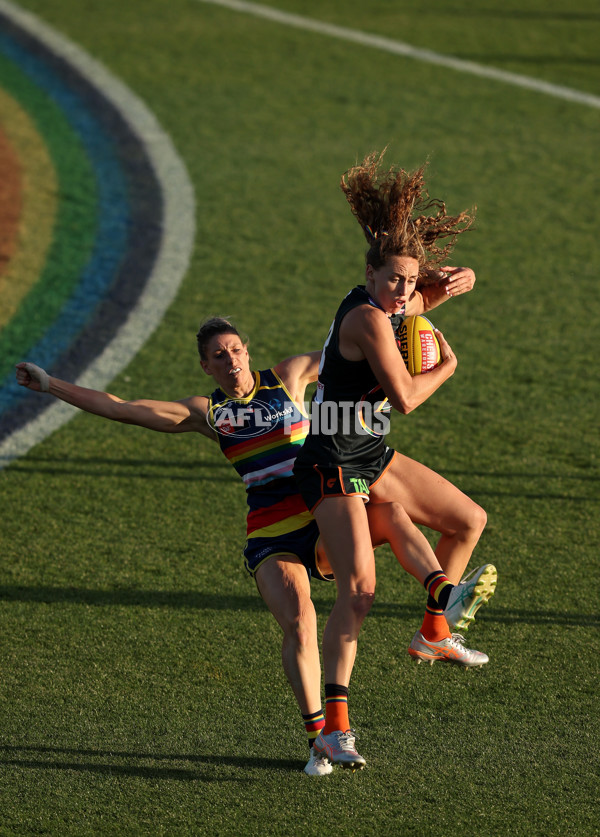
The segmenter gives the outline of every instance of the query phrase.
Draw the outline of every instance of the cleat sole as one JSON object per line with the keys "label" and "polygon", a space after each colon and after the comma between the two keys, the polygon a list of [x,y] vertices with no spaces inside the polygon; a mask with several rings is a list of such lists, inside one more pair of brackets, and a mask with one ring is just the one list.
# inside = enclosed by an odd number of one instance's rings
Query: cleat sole
{"label": "cleat sole", "polygon": [[475,621],[475,615],[480,607],[491,599],[495,592],[497,584],[497,571],[494,565],[489,565],[487,571],[482,574],[473,589],[473,600],[470,607],[456,623],[454,626],[456,630],[467,631],[472,623]]}

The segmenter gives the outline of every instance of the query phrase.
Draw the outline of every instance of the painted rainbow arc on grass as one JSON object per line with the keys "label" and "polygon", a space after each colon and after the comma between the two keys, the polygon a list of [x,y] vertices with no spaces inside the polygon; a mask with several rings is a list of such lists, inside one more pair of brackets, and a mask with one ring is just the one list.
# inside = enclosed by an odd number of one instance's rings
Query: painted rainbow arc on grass
{"label": "painted rainbow arc on grass", "polygon": [[14,363],[25,358],[66,379],[101,388],[126,365],[154,329],[173,298],[189,264],[194,234],[194,195],[188,176],[169,139],[144,105],[107,70],[41,21],[7,2],[0,0],[0,466],[18,456],[70,417],[72,410],[15,385]]}

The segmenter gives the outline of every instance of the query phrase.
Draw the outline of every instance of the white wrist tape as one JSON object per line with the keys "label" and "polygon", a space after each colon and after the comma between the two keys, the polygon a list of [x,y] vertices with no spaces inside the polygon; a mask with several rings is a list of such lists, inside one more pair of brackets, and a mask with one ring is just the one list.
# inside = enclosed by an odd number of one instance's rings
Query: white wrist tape
{"label": "white wrist tape", "polygon": [[45,392],[49,392],[49,377],[45,370],[30,362],[26,362],[24,365],[26,370],[32,379],[36,380],[39,383],[41,391]]}

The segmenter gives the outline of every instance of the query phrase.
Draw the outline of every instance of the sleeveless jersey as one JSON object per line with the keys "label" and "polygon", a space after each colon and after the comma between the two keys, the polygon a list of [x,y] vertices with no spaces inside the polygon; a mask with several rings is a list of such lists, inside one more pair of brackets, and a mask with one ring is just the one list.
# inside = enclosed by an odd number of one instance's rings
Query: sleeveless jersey
{"label": "sleeveless jersey", "polygon": [[[318,464],[330,467],[358,465],[373,461],[385,452],[384,436],[389,428],[390,405],[367,360],[349,361],[342,356],[339,350],[339,331],[342,320],[347,313],[358,306],[367,304],[379,308],[379,304],[369,295],[364,286],[356,286],[343,300],[336,314],[324,346],[320,366],[318,383],[312,406],[312,420],[311,431],[298,458],[302,464]],[[394,329],[398,317],[389,326]]]}
{"label": "sleeveless jersey", "polygon": [[298,407],[273,369],[255,372],[255,388],[246,398],[234,399],[219,388],[209,398],[208,422],[216,430],[221,450],[245,483],[249,508],[247,516],[247,537],[275,537],[303,527],[313,519],[297,489],[292,469],[298,452],[309,430],[310,423],[307,415]]}

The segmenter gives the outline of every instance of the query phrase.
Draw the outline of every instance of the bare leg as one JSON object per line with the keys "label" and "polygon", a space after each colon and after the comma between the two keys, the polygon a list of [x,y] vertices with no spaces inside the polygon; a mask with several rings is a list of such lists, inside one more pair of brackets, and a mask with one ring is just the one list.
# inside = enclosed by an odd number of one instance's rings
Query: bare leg
{"label": "bare leg", "polygon": [[452,583],[457,584],[461,579],[488,519],[485,511],[451,483],[427,467],[401,454],[397,454],[387,471],[371,490],[371,503],[394,501],[400,503],[414,523],[421,524],[441,534],[435,552],[440,565]]}
{"label": "bare leg", "polygon": [[321,670],[317,632],[317,618],[310,594],[310,582],[305,568],[295,555],[281,555],[272,557],[259,567],[256,574],[256,580],[259,591],[269,609],[283,630],[282,657],[283,667],[303,715],[318,712],[322,705],[320,685]]}
{"label": "bare leg", "polygon": [[440,570],[440,564],[432,548],[423,533],[413,524],[408,515],[401,505],[395,502],[381,503],[371,503],[367,504],[367,512],[372,541],[374,547],[385,543],[389,543],[398,561],[405,570],[423,584],[428,575]]}
{"label": "bare leg", "polygon": [[361,497],[331,497],[322,500],[313,513],[319,526],[323,545],[334,573],[337,589],[337,597],[326,625],[323,638],[323,657],[325,682],[348,686],[356,654],[357,640],[362,623],[374,600],[375,584],[375,564],[365,505]]}

